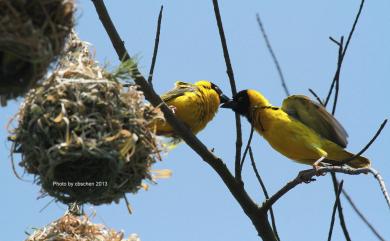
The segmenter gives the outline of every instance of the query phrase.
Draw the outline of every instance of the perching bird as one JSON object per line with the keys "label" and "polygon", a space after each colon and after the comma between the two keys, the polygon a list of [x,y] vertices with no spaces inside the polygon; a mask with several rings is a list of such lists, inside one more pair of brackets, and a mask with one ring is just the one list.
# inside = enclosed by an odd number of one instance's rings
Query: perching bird
{"label": "perching bird", "polygon": [[[202,80],[193,84],[182,82],[175,82],[175,88],[166,93],[161,96],[162,100],[171,108],[177,118],[186,124],[191,130],[195,134],[205,128],[209,121],[211,121],[217,112],[220,104],[229,100],[229,98],[223,94],[219,87],[208,81]],[[177,137],[174,132],[173,128],[166,122],[159,121],[153,124],[157,135],[162,135],[168,137]]]}
{"label": "perching bird", "polygon": [[[261,94],[254,90],[243,90],[233,97],[233,99],[223,104],[221,108],[229,108],[246,117],[253,126],[255,130],[265,138],[273,148],[285,156],[300,163],[313,165],[316,167],[321,163],[327,163],[336,165],[339,162],[353,156],[353,154],[345,150],[348,135],[345,130],[337,120],[320,105],[312,101],[308,97],[301,95],[294,95],[289,97],[284,100],[281,108],[271,105],[267,99]],[[358,157],[350,161],[348,165],[354,168],[370,167],[370,161],[366,158],[362,157]]]}

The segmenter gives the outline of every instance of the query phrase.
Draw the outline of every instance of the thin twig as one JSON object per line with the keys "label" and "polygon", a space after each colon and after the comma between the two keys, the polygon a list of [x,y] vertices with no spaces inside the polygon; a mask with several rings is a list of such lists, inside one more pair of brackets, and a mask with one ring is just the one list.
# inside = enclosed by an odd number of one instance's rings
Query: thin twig
{"label": "thin twig", "polygon": [[128,211],[128,212],[131,216],[132,212],[132,208],[131,205],[126,196],[127,195],[123,195],[125,201],[126,207]]}
{"label": "thin twig", "polygon": [[361,212],[357,207],[353,200],[352,199],[347,192],[343,188],[342,193],[346,199],[350,204],[353,209],[361,219],[369,228],[378,239],[382,241],[386,241],[373,226]]}
{"label": "thin twig", "polygon": [[378,137],[385,126],[388,120],[386,119],[385,119],[379,128],[376,133],[373,137],[367,144],[363,149],[353,156],[349,158],[347,158],[339,162],[340,165],[348,164],[348,163],[356,158],[357,158],[363,154],[371,145],[376,139]]}
{"label": "thin twig", "polygon": [[[158,106],[164,114],[166,121],[172,126],[175,131],[202,159],[204,161],[214,169],[214,170],[220,177],[236,200],[240,205],[244,212],[251,220],[259,236],[264,240],[276,241],[276,238],[267,218],[266,213],[259,209],[257,205],[250,197],[241,184],[237,182],[235,178],[230,172],[225,163],[211,152],[209,150],[182,122],[178,120],[167,105],[163,102],[159,96],[149,84],[139,71],[136,65],[131,74],[136,84],[139,85],[144,94],[146,99],[154,106]],[[92,0],[101,21],[117,53],[119,60],[124,61],[130,59],[130,57],[108,13],[103,0]]]}
{"label": "thin twig", "polygon": [[[335,92],[332,110],[332,114],[334,117],[335,113],[338,99],[339,92],[340,76],[343,54],[344,38],[343,35],[340,39],[340,43],[331,37],[329,39],[337,44],[339,48],[338,52],[337,69],[336,73],[334,77],[334,82],[336,86],[335,88]],[[340,225],[344,234],[346,241],[351,241],[350,235],[346,225],[345,218],[341,201],[339,199],[337,207],[339,219],[340,219]],[[336,173],[331,173],[331,176],[335,195],[337,196],[339,192],[338,186],[339,186],[337,179]],[[324,103],[323,106],[325,107]]]}
{"label": "thin twig", "polygon": [[[266,199],[269,199],[269,195],[265,185],[259,173],[257,168],[252,150],[252,149],[249,145],[249,154],[251,162],[252,167],[254,171],[256,177],[260,185]],[[272,207],[270,207],[270,212],[272,228],[273,228],[275,235],[279,241],[280,241],[280,238],[278,234],[276,225],[276,221]]]}
{"label": "thin twig", "polygon": [[350,175],[355,175],[371,173],[376,178],[380,185],[383,194],[384,194],[386,201],[390,208],[390,199],[382,177],[380,175],[375,169],[371,168],[356,168],[358,169],[353,168],[337,166],[327,166],[325,167],[321,167],[317,169],[310,169],[299,172],[296,178],[289,182],[272,196],[262,205],[261,209],[267,210],[280,198],[285,194],[296,186],[304,182],[307,183],[316,180],[312,177],[321,175],[329,172],[349,174]]}
{"label": "thin twig", "polygon": [[339,41],[335,40],[332,36],[329,36],[329,39],[337,45],[340,46],[341,45]]}
{"label": "thin twig", "polygon": [[237,91],[234,76],[233,69],[231,63],[227,45],[227,43],[220,14],[218,2],[217,0],[212,0],[216,19],[220,37],[221,42],[223,51],[223,53],[226,65],[226,71],[229,78],[232,94],[233,95],[237,94]]}
{"label": "thin twig", "polygon": [[336,74],[334,78],[335,80],[335,92],[333,105],[332,110],[332,115],[335,115],[339,91],[340,78],[340,74],[342,62],[343,56],[343,47],[344,37],[342,36],[340,40],[339,50],[338,57],[338,65]]}
{"label": "thin twig", "polygon": [[[344,47],[343,48],[343,53],[342,55],[341,62],[343,61],[350,42],[352,38],[354,32],[358,21],[362,11],[364,4],[365,0],[361,0],[361,1],[358,12],[356,16],[352,27],[350,32],[346,43]],[[327,105],[331,95],[332,94],[335,82],[335,79],[333,79],[330,89],[329,89],[327,97],[324,103],[325,107]],[[339,68],[338,68],[335,75],[340,72]],[[336,42],[338,41],[335,41],[331,39],[332,41]],[[341,69],[341,66],[340,67]]]}
{"label": "thin twig", "polygon": [[160,9],[159,15],[158,17],[156,35],[155,39],[153,55],[150,69],[148,78],[148,82],[152,87],[152,82],[154,70],[155,65],[157,57],[158,49],[159,45],[160,33],[161,25],[163,10],[163,4]]}
{"label": "thin twig", "polygon": [[254,131],[254,127],[252,123],[251,125],[251,129],[249,137],[247,143],[246,147],[243,154],[242,160],[240,162],[240,170],[242,170],[244,162],[246,158],[246,156],[250,147],[252,140]]}
{"label": "thin twig", "polygon": [[[236,84],[235,82],[233,70],[231,63],[229,54],[227,44],[220,13],[219,9],[218,0],[212,0],[216,19],[220,37],[225,61],[226,65],[226,70],[230,83],[232,94],[233,96],[237,94]],[[236,135],[236,142],[235,165],[235,176],[238,181],[242,183],[240,164],[241,159],[242,139],[242,135],[240,115],[237,113],[235,113]]]}
{"label": "thin twig", "polygon": [[52,199],[39,210],[39,213],[41,213],[52,203],[57,199],[52,198],[54,199]]}
{"label": "thin twig", "polygon": [[[330,36],[330,40],[334,42],[338,47],[338,55],[337,68],[328,94],[324,103],[324,108],[327,105],[335,85],[335,93],[333,105],[332,110],[332,115],[336,114],[335,113],[338,99],[339,92],[340,78],[340,74],[344,58],[356,26],[360,16],[362,10],[364,5],[364,0],[362,0],[357,14],[355,18],[354,22],[349,34],[349,35],[346,43],[344,47],[344,39],[345,38],[341,37],[340,42],[337,41]],[[338,206],[338,212],[341,226],[345,237],[347,241],[351,240],[346,225],[342,208],[341,201]],[[337,194],[337,180],[336,175],[334,172],[332,175],[332,180],[334,187],[336,196]]]}
{"label": "thin twig", "polygon": [[[338,214],[340,221],[340,225],[341,227],[346,240],[347,241],[351,241],[350,235],[346,225],[343,209],[340,199],[339,198],[339,202],[337,206]],[[337,194],[339,191],[339,185],[340,185],[338,181],[335,173],[331,173],[331,176],[333,184],[334,190],[336,196],[337,198]]]}
{"label": "thin twig", "polygon": [[355,19],[351,30],[347,39],[346,45],[345,45],[343,53],[343,59],[345,55],[348,47],[351,40],[356,27],[358,21],[362,11],[364,4],[365,0],[361,0],[361,1],[358,12]]}
{"label": "thin twig", "polygon": [[386,200],[388,206],[390,209],[390,197],[385,185],[385,183],[382,177],[379,172],[371,167],[370,169],[370,173],[372,173],[378,182],[381,188],[381,190]]}
{"label": "thin twig", "polygon": [[340,196],[342,189],[343,185],[343,181],[341,181],[338,187],[338,191],[336,195],[336,199],[334,204],[331,218],[331,222],[329,231],[328,236],[328,241],[331,241],[332,234],[335,220],[335,216],[337,208],[337,207],[340,203]]}
{"label": "thin twig", "polygon": [[316,99],[321,105],[324,105],[322,101],[318,95],[313,91],[315,90],[313,90],[310,88],[308,89],[309,91]]}
{"label": "thin twig", "polygon": [[277,69],[277,71],[281,80],[281,83],[286,95],[289,96],[290,94],[290,93],[286,84],[281,67],[280,68],[279,62],[273,50],[270,42],[267,35],[264,27],[260,18],[260,16],[257,12],[256,17],[257,21],[261,31],[263,37],[266,43],[267,49],[268,49],[270,53],[274,63]]}

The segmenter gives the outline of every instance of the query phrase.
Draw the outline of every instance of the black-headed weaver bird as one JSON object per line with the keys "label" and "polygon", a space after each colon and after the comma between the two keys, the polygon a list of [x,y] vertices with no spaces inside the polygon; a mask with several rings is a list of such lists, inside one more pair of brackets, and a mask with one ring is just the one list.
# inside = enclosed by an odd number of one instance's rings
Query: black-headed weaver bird
{"label": "black-headed weaver bird", "polygon": [[[175,87],[171,90],[161,96],[161,98],[172,110],[177,118],[186,124],[191,131],[195,134],[204,129],[209,122],[213,119],[221,103],[224,103],[230,99],[226,96],[225,96],[218,86],[208,81],[202,80],[193,84],[179,81],[175,83]],[[152,128],[155,128],[156,134],[168,137],[177,138],[173,129],[168,123],[160,120],[152,124]]]}
{"label": "black-headed weaver bird", "polygon": [[[339,122],[322,106],[302,95],[295,95],[287,97],[283,102],[282,107],[273,106],[262,94],[254,90],[242,90],[229,101],[223,104],[221,108],[229,108],[247,118],[257,132],[264,137],[273,148],[285,156],[297,162],[312,165],[317,168],[319,164],[328,163],[336,166],[337,163],[353,156],[353,154],[343,149],[347,146],[347,140],[348,134]],[[354,168],[370,167],[370,161],[366,158],[360,156],[348,162],[348,165]]]}

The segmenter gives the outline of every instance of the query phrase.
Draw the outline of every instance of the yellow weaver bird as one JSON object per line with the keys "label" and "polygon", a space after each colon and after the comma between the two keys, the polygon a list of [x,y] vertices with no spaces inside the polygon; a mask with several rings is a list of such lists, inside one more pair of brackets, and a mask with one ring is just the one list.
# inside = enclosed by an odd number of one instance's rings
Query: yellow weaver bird
{"label": "yellow weaver bird", "polygon": [[[174,88],[161,96],[162,100],[171,108],[177,118],[186,124],[195,135],[200,131],[205,128],[209,121],[211,121],[217,112],[220,104],[229,100],[229,98],[223,94],[219,87],[209,81],[201,80],[194,84],[177,81]],[[153,124],[153,128],[155,128],[157,135],[162,135],[168,137],[177,137],[173,129],[167,122],[159,121]]]}
{"label": "yellow weaver bird", "polygon": [[[287,97],[283,102],[282,107],[273,106],[262,94],[254,90],[243,90],[233,97],[233,99],[223,104],[221,108],[229,108],[247,118],[257,132],[264,137],[273,148],[285,156],[300,163],[309,164],[317,167],[321,162],[335,165],[339,162],[353,156],[353,154],[343,149],[347,146],[347,133],[338,121],[322,106],[312,101],[308,97],[301,95],[295,95]],[[370,161],[366,158],[362,157],[358,157],[350,161],[348,165],[354,168],[370,167]]]}

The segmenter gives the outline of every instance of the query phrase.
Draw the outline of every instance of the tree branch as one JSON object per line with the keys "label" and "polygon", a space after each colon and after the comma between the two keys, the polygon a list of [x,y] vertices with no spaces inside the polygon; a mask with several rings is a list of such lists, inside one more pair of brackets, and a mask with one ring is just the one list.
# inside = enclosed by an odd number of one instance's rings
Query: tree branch
{"label": "tree branch", "polygon": [[148,78],[148,82],[152,87],[152,82],[154,70],[155,65],[157,57],[158,49],[159,45],[160,33],[161,25],[163,10],[163,4],[160,9],[159,15],[158,17],[156,34],[154,46],[154,48],[151,65]]}
{"label": "tree branch", "polygon": [[316,99],[321,105],[324,105],[322,101],[318,95],[317,96],[316,92],[313,91],[315,90],[313,90],[310,88],[308,89],[309,91]]}
{"label": "tree branch", "polygon": [[[346,240],[347,241],[351,241],[350,235],[348,230],[346,224],[344,216],[343,210],[340,199],[339,199],[337,207],[339,219],[340,219],[340,225],[341,227]],[[333,184],[334,190],[336,197],[339,192],[339,185],[340,185],[338,181],[335,173],[331,173],[332,182]],[[344,191],[343,189],[342,191]]]}
{"label": "tree branch", "polygon": [[[364,4],[365,0],[361,0],[361,1],[358,12],[356,16],[352,27],[347,40],[346,44],[343,48],[343,50],[340,63],[340,67],[338,67],[336,71],[335,76],[340,74],[341,66],[345,55],[351,40],[356,27],[358,21],[360,17]],[[325,107],[327,105],[331,95],[333,91],[334,85],[336,81],[336,80],[334,77],[330,88],[328,92],[328,94],[324,103]],[[333,41],[335,40],[331,38],[330,39],[337,44],[337,41]]]}
{"label": "tree branch", "polygon": [[347,192],[343,188],[342,193],[347,200],[350,204],[353,209],[362,220],[368,227],[379,240],[384,241],[386,241],[385,240],[373,226],[361,212],[357,207],[353,200],[352,199]]}
{"label": "tree branch", "polygon": [[265,202],[263,204],[260,209],[267,210],[278,200],[289,191],[298,185],[304,182],[307,183],[315,181],[314,176],[319,176],[329,172],[338,173],[342,173],[351,175],[355,175],[371,173],[376,178],[380,185],[382,192],[385,197],[387,203],[390,208],[390,199],[385,186],[383,179],[380,175],[375,169],[371,168],[358,168],[358,169],[346,167],[334,166],[327,166],[325,167],[321,167],[317,169],[310,169],[299,172],[296,178],[289,182],[282,188],[272,196]]}
{"label": "tree branch", "polygon": [[[340,39],[340,42],[331,37],[329,37],[330,40],[335,43],[338,47],[337,69],[332,82],[332,87],[331,87],[333,90],[333,85],[335,85],[335,92],[332,110],[332,115],[334,116],[336,110],[339,92],[340,77],[340,73],[342,65],[343,59],[343,54],[344,38],[343,35]],[[347,241],[351,240],[346,224],[342,206],[341,201],[339,201],[337,205],[338,214],[340,221],[340,225],[342,229],[344,235]],[[338,186],[339,184],[335,173],[331,173],[331,175],[335,196],[336,194],[336,198],[338,194]],[[326,109],[326,104],[322,102],[322,104]]]}
{"label": "tree branch", "polygon": [[[339,92],[340,78],[340,74],[344,58],[353,34],[357,23],[364,5],[364,0],[362,0],[360,5],[359,10],[356,16],[352,27],[349,34],[346,45],[344,47],[344,37],[342,36],[339,42],[334,39],[330,36],[330,40],[334,42],[338,47],[338,56],[337,67],[330,89],[327,97],[323,106],[326,107],[330,98],[334,86],[335,84],[335,93],[333,105],[332,110],[332,115],[335,115]],[[347,241],[351,240],[349,233],[347,229],[343,212],[341,202],[340,200],[338,205],[337,205],[340,222],[341,227],[343,231],[345,237]],[[335,193],[337,197],[338,190],[337,189],[338,183],[337,178],[335,173],[331,173]]]}
{"label": "tree branch", "polygon": [[340,196],[342,189],[343,185],[343,181],[341,181],[338,187],[338,190],[336,195],[336,199],[334,204],[331,218],[331,222],[329,231],[328,236],[328,241],[332,241],[331,240],[334,224],[336,211],[337,209],[337,207],[340,203]]}
{"label": "tree branch", "polygon": [[[252,150],[252,149],[249,145],[249,155],[251,160],[251,164],[254,171],[256,177],[260,185],[266,199],[270,199],[269,198],[268,192],[264,183],[259,173],[257,168]],[[276,225],[276,221],[272,207],[270,207],[270,212],[272,227],[274,231],[275,235],[279,241],[280,241],[280,238],[278,234]]]}
{"label": "tree branch", "polygon": [[343,47],[344,37],[342,36],[340,40],[339,48],[337,70],[334,78],[335,82],[335,93],[333,105],[332,111],[332,115],[335,115],[339,91],[340,78],[340,74],[343,58]]}
{"label": "tree branch", "polygon": [[254,127],[253,124],[251,124],[251,128],[249,137],[247,143],[246,147],[243,154],[242,160],[240,162],[240,171],[242,171],[243,165],[246,158],[246,156],[248,152],[249,149],[250,151],[250,147],[252,140],[254,131]]}
{"label": "tree branch", "polygon": [[[139,71],[136,66],[131,73],[136,84],[139,85],[144,94],[146,99],[154,106],[159,106],[161,110],[164,114],[167,122],[171,125],[177,134],[208,164],[216,171],[245,213],[251,220],[257,231],[260,237],[264,240],[276,241],[275,236],[264,212],[256,205],[243,188],[241,183],[237,182],[233,175],[232,175],[223,161],[208,150],[206,146],[196,138],[193,134],[183,123],[178,120],[167,105],[163,102]],[[118,56],[121,61],[130,59],[130,56],[126,50],[122,41],[108,13],[103,0],[92,0],[101,21],[116,51]]]}
{"label": "tree branch", "polygon": [[[216,19],[218,28],[224,56],[225,61],[227,70],[226,70],[230,83],[232,94],[233,96],[237,94],[237,91],[234,76],[233,69],[231,63],[227,45],[226,40],[225,34],[223,28],[218,2],[217,0],[212,0]],[[235,176],[238,181],[242,183],[240,162],[241,160],[242,138],[241,121],[239,113],[235,113],[236,135],[236,143],[235,166]]]}
{"label": "tree branch", "polygon": [[290,94],[290,93],[286,84],[282,70],[280,66],[277,58],[273,50],[270,42],[267,35],[264,27],[260,18],[260,16],[257,12],[256,17],[257,21],[261,31],[263,37],[266,43],[267,49],[268,49],[270,53],[274,63],[277,69],[277,71],[281,80],[281,83],[286,95],[289,96]]}
{"label": "tree branch", "polygon": [[341,161],[341,162],[338,163],[341,165],[347,164],[354,159],[362,155],[373,143],[380,134],[383,129],[385,126],[387,122],[387,119],[385,119],[382,123],[381,125],[374,136],[373,137],[363,149],[358,152],[358,153],[351,157]]}

